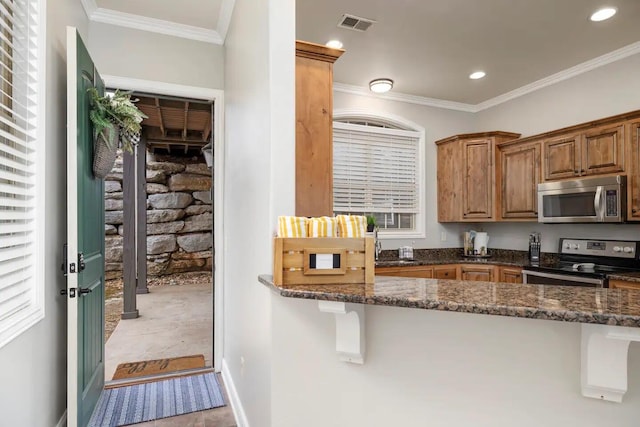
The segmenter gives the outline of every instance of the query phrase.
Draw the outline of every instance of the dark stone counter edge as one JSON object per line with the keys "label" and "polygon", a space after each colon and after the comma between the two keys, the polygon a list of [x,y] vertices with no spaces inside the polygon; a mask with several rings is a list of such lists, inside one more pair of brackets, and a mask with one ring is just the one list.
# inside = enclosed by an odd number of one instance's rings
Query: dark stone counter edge
{"label": "dark stone counter edge", "polygon": [[602,314],[590,312],[579,312],[567,310],[553,310],[537,308],[500,305],[491,306],[426,300],[414,300],[405,298],[389,297],[367,297],[359,295],[353,295],[294,290],[279,287],[274,284],[271,275],[261,275],[257,277],[260,282],[283,297],[303,299],[317,300],[385,306],[456,312],[473,314],[492,315],[579,323],[598,324],[613,326],[640,327],[640,316],[633,316],[609,314]]}

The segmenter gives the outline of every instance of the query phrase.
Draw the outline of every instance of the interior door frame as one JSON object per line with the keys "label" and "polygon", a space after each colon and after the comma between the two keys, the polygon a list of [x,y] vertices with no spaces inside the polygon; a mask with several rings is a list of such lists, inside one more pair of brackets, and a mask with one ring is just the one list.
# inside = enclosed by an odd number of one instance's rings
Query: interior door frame
{"label": "interior door frame", "polygon": [[216,89],[188,86],[156,81],[109,75],[102,75],[106,88],[116,88],[126,90],[210,101],[214,103],[213,130],[216,143],[214,144],[213,199],[214,225],[213,229],[214,237],[214,263],[215,267],[214,280],[214,315],[213,368],[217,373],[222,369],[224,322],[223,310],[224,306],[224,276],[223,272],[224,264],[224,242],[223,238],[224,220],[223,211],[225,142],[224,133],[224,91]]}

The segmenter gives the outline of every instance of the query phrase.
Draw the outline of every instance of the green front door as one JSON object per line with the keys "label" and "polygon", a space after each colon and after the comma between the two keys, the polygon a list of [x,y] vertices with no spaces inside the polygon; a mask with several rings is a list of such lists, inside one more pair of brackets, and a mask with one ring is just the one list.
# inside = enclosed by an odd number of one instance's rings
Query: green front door
{"label": "green front door", "polygon": [[68,26],[67,31],[67,213],[67,233],[68,255],[67,264],[68,343],[68,427],[83,427],[87,425],[104,385],[104,182],[94,177],[92,171],[93,142],[92,129],[89,118],[89,97],[86,89],[96,85],[100,93],[104,93],[104,85],[76,29]]}

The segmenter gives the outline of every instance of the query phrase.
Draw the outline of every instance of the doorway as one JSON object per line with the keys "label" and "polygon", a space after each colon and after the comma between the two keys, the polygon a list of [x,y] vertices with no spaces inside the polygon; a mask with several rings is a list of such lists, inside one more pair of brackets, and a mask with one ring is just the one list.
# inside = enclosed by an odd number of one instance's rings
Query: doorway
{"label": "doorway", "polygon": [[[147,82],[133,81],[123,87],[133,91],[132,98],[139,99],[138,106],[149,118],[143,122],[143,150],[139,150],[135,162],[138,178],[142,175],[143,188],[148,193],[143,201],[136,199],[142,212],[144,237],[135,254],[143,258],[146,274],[135,270],[136,284],[125,283],[132,275],[126,268],[138,269],[140,264],[127,258],[127,231],[139,233],[132,225],[127,226],[126,208],[129,201],[123,194],[131,177],[120,159],[107,179],[106,188],[107,221],[105,227],[107,252],[106,277],[117,283],[115,287],[106,287],[106,328],[108,336],[105,354],[105,379],[108,386],[119,386],[128,379],[115,376],[119,364],[131,371],[140,371],[135,378],[154,376],[161,379],[169,361],[174,364],[168,371],[208,368],[218,370],[221,351],[221,271],[213,267],[221,264],[221,254],[214,250],[221,234],[214,231],[222,226],[221,208],[214,200],[221,197],[222,181],[222,128],[221,124],[222,94],[217,91],[197,90],[198,98],[177,96],[196,92],[191,88]],[[207,168],[201,149],[211,141],[217,168]],[[107,87],[115,87],[110,78],[105,78]],[[156,90],[151,94],[145,90],[152,86]],[[127,286],[136,288],[133,293],[126,291]],[[146,369],[155,364],[161,370]],[[134,217],[140,222],[141,215],[129,214]],[[193,365],[193,357],[202,359]],[[139,156],[145,157],[140,168]],[[120,88],[123,79],[116,79]],[[209,100],[201,98],[207,92]],[[130,237],[129,244],[136,240]]]}

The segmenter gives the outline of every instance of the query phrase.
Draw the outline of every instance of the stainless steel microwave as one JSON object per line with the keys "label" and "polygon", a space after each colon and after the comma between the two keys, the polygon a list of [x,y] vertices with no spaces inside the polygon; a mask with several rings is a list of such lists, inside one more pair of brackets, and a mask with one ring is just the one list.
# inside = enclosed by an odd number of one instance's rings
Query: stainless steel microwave
{"label": "stainless steel microwave", "polygon": [[542,183],[538,184],[538,221],[545,223],[588,223],[592,222],[611,223],[618,223],[625,222],[626,216],[626,176],[617,176],[584,178],[562,181]]}

